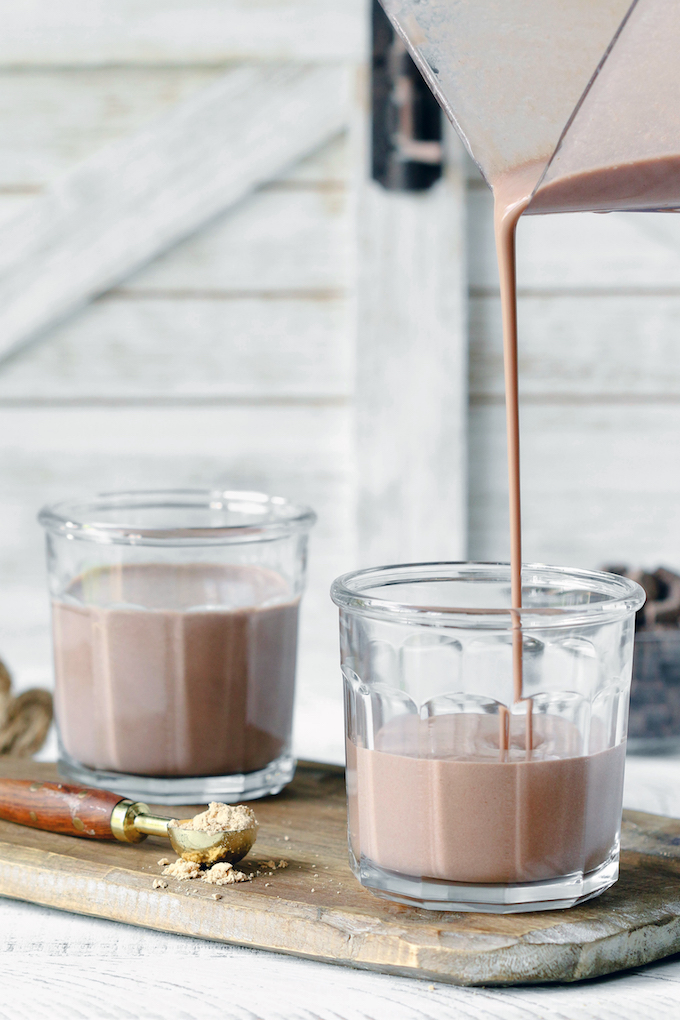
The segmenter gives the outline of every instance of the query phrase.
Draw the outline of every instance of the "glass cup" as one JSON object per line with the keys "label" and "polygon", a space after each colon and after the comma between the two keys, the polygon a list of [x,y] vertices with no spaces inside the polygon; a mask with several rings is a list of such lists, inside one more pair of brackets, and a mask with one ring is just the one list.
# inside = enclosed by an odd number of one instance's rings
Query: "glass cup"
{"label": "glass cup", "polygon": [[291,740],[299,604],[305,581],[307,536],[316,516],[309,508],[259,493],[199,490],[107,493],[42,509],[38,520],[46,528],[48,572],[52,605],[56,714],[62,775],[81,783],[111,789],[132,799],[171,804],[251,799],[280,791],[294,774]]}
{"label": "glass cup", "polygon": [[[568,907],[599,894],[617,880],[626,734],[635,617],[645,593],[634,581],[611,574],[537,565],[522,567],[523,610],[510,612],[510,570],[503,564],[435,563],[378,568],[348,573],[335,581],[330,594],[340,610],[341,657],[345,694],[350,865],[360,882],[379,896],[430,909],[511,912]],[[513,638],[518,639],[516,621],[522,621],[522,698],[513,696]]]}

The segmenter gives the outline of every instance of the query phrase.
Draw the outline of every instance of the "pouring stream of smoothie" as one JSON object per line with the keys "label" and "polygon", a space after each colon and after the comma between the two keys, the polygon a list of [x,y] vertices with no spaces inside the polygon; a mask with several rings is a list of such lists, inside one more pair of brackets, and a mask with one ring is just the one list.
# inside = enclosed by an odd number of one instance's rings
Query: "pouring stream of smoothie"
{"label": "pouring stream of smoothie", "polygon": [[[494,219],[496,246],[499,271],[502,313],[509,495],[512,641],[513,685],[513,699],[515,703],[522,699],[523,677],[521,618],[519,611],[522,607],[522,542],[521,519],[517,317],[515,232],[518,220],[528,205],[533,189],[543,169],[542,165],[531,164],[499,178],[494,184]],[[499,751],[502,758],[508,747],[509,719],[507,709],[500,713]],[[532,727],[532,701],[526,703],[526,752],[529,757],[533,746]]]}

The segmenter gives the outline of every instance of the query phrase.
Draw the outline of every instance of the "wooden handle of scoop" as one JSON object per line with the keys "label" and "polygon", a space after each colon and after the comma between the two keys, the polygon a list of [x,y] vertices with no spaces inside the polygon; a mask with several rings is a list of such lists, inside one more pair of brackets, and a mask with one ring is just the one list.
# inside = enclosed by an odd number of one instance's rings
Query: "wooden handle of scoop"
{"label": "wooden handle of scoop", "polygon": [[96,839],[115,839],[110,823],[113,809],[123,798],[119,795],[106,791],[57,783],[0,778],[0,818],[23,825],[64,834]]}

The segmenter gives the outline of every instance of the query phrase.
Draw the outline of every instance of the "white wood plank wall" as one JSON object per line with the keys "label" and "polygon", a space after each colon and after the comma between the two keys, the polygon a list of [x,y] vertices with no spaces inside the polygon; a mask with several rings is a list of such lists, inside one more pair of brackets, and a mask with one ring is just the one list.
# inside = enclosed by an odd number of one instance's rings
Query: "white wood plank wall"
{"label": "white wood plank wall", "polygon": [[4,29],[0,37],[0,63],[9,65],[50,66],[212,64],[233,60],[291,60],[300,61],[355,60],[364,54],[366,42],[365,0],[181,0],[119,0],[114,5],[106,0],[89,0],[85,6],[80,0],[34,0],[18,4],[11,0],[0,0],[0,19]]}
{"label": "white wood plank wall", "polygon": [[356,412],[358,487],[357,497],[359,556],[362,565],[465,559],[467,542],[467,315],[465,250],[465,184],[463,150],[452,130],[447,134],[449,155],[443,177],[429,190],[414,193],[386,191],[374,181],[365,180],[359,192]]}
{"label": "white wood plank wall", "polygon": [[[614,561],[652,568],[660,563],[680,567],[680,220],[671,214],[616,214],[601,216],[586,214],[524,218],[518,229],[518,266],[525,559],[586,567]],[[470,555],[484,559],[508,558],[508,550],[500,321],[490,193],[471,169],[468,190],[470,318]]]}
{"label": "white wood plank wall", "polygon": [[4,248],[0,250],[0,357],[4,357],[121,282],[180,241],[188,237],[317,150],[347,126],[351,76],[343,66],[278,63],[234,67],[210,85],[128,137],[99,149],[3,223]]}

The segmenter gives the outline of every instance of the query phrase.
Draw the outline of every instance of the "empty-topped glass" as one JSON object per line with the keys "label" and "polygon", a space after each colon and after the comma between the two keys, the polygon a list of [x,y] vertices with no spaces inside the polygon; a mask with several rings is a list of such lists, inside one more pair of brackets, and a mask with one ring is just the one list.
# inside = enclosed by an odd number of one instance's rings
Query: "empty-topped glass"
{"label": "empty-topped glass", "polygon": [[60,745],[60,774],[87,785],[104,787],[136,800],[173,804],[250,799],[279,791],[294,774],[291,740],[299,604],[305,582],[307,535],[316,517],[309,508],[257,492],[192,490],[113,493],[45,508],[39,518],[46,530],[56,678],[55,703]]}
{"label": "empty-topped glass", "polygon": [[[510,611],[510,577],[507,565],[434,563],[379,568],[347,574],[333,582],[332,597],[340,609],[341,662],[345,689],[350,865],[361,883],[379,895],[413,905],[438,909],[512,912],[572,906],[603,891],[617,879],[626,733],[635,613],[645,600],[641,586],[617,575],[537,565],[523,567],[523,609]],[[513,699],[513,625],[521,618],[523,673],[522,698]]]}

